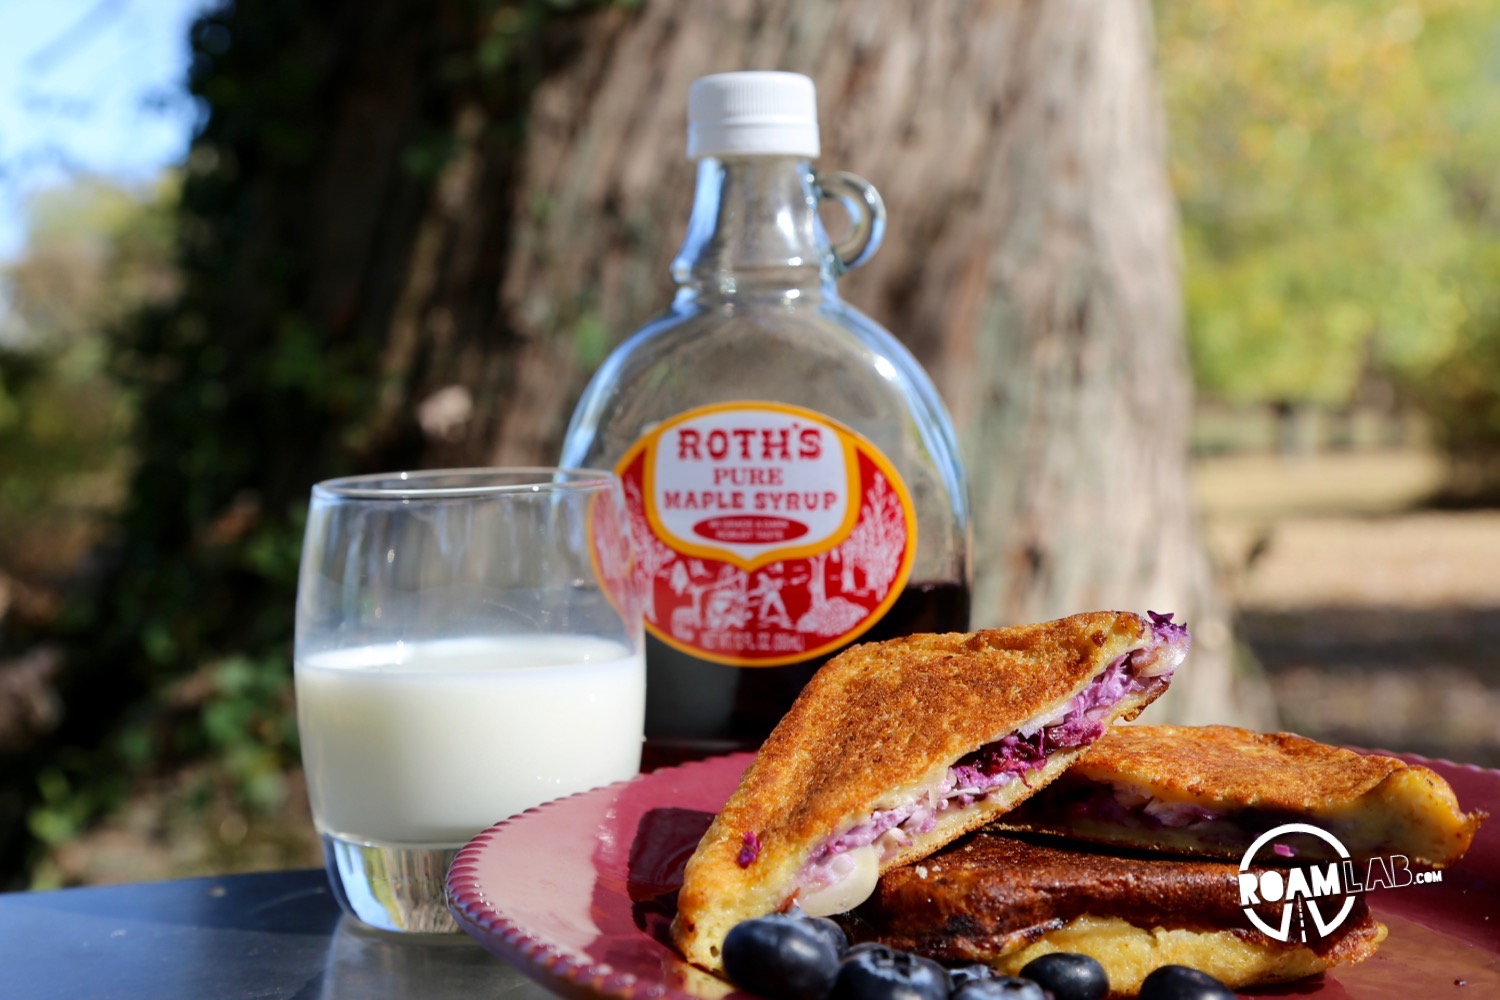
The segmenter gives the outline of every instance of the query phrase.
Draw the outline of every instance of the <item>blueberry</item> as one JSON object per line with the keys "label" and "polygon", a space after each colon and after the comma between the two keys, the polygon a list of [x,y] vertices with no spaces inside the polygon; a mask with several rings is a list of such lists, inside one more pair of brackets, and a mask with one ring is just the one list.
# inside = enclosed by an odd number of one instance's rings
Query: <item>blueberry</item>
{"label": "blueberry", "polygon": [[742,922],[731,929],[725,939],[722,954],[724,969],[734,983],[751,993],[792,1000],[820,1000],[827,995],[839,972],[839,955],[823,932],[806,919],[783,915],[773,915]]}
{"label": "blueberry", "polygon": [[1020,971],[1020,975],[1037,983],[1044,989],[1052,993],[1056,1000],[1102,1000],[1109,991],[1109,983],[1105,971],[1098,961],[1086,955],[1060,952],[1042,955],[1028,963]]}
{"label": "blueberry", "polygon": [[1035,982],[1028,979],[1004,976],[970,981],[958,987],[952,994],[952,1000],[1052,1000],[1052,996]]}
{"label": "blueberry", "polygon": [[1139,995],[1140,1000],[1235,1000],[1235,994],[1217,979],[1196,969],[1177,965],[1167,965],[1156,969],[1144,979]]}
{"label": "blueberry", "polygon": [[808,927],[817,932],[833,947],[836,954],[841,957],[849,950],[849,941],[845,932],[835,921],[822,917],[804,917],[800,917]]}
{"label": "blueberry", "polygon": [[955,992],[968,983],[996,978],[999,974],[991,967],[981,963],[977,963],[969,965],[950,969],[948,971],[952,987]]}
{"label": "blueberry", "polygon": [[875,944],[851,947],[840,968],[830,1000],[948,1000],[950,983],[946,970],[930,960]]}

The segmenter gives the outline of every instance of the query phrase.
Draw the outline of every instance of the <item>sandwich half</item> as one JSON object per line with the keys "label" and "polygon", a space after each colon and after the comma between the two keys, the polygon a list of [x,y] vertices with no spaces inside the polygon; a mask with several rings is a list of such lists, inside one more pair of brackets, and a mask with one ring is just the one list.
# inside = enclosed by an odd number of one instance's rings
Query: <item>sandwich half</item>
{"label": "sandwich half", "polygon": [[1189,647],[1187,630],[1167,616],[1098,611],[1032,626],[904,638],[852,647],[819,670],[766,741],[686,866],[672,933],[685,958],[716,971],[723,937],[740,921],[797,906],[816,916],[846,911],[868,896],[881,872],[919,859],[1007,811],[1060,774],[1119,718],[1132,718],[1164,691]]}
{"label": "sandwich half", "polygon": [[[985,963],[1011,976],[1041,954],[1058,951],[1088,954],[1104,965],[1112,997],[1134,996],[1146,975],[1163,964],[1184,965],[1207,972],[1233,989],[1289,981],[1368,958],[1386,935],[1386,928],[1373,918],[1362,896],[1357,896],[1348,917],[1325,937],[1301,941],[1294,919],[1286,942],[1255,929],[1240,906],[1237,864],[1072,848],[1013,837],[990,829],[978,832],[919,863],[885,874],[873,898],[842,920],[855,940],[874,940],[949,964]],[[1261,903],[1255,908],[1270,927],[1282,924],[1282,905]]]}
{"label": "sandwich half", "polygon": [[[1449,783],[1429,769],[1386,756],[1364,755],[1287,733],[1265,734],[1228,726],[1139,726],[1122,726],[1108,733],[1060,780],[1001,821],[1006,829],[1050,833],[1087,841],[1239,860],[1260,834],[1287,823],[1309,823],[1335,836],[1356,859],[1400,855],[1434,867],[1445,867],[1465,854],[1485,813],[1463,813]],[[1277,839],[1282,863],[1336,858],[1330,843],[1311,835]]]}

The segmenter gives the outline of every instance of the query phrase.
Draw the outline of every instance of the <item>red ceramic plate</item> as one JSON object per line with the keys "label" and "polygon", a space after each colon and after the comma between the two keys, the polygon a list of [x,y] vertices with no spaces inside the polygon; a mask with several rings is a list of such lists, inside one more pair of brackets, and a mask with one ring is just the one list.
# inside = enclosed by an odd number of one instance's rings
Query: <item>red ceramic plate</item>
{"label": "red ceramic plate", "polygon": [[[485,947],[551,989],[574,997],[650,997],[708,1000],[745,996],[681,961],[665,942],[682,867],[714,814],[734,788],[751,755],[742,754],[671,768],[547,804],[490,828],[461,850],[448,876],[450,906],[462,928]],[[1441,773],[1453,785],[1465,810],[1482,809],[1497,817],[1481,830],[1468,856],[1437,884],[1375,891],[1370,906],[1391,932],[1376,956],[1364,963],[1320,977],[1245,995],[1402,1000],[1448,997],[1478,1000],[1500,997],[1500,772],[1407,756]]]}

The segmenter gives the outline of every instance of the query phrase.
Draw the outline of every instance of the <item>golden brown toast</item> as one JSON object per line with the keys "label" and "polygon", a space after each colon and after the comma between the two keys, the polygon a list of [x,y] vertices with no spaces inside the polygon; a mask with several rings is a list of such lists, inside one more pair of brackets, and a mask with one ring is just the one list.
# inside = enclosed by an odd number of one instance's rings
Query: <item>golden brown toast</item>
{"label": "golden brown toast", "polygon": [[1133,717],[1164,690],[1188,645],[1187,630],[1158,615],[1151,621],[1130,613],[1096,612],[1042,624],[961,634],[925,635],[856,646],[830,661],[815,675],[764,744],[687,865],[672,936],[687,958],[706,969],[719,968],[719,944],[735,923],[797,904],[814,913],[840,912],[872,891],[876,873],[919,858],[1001,814],[1060,774],[1112,721]]}
{"label": "golden brown toast", "polygon": [[[920,862],[885,874],[873,898],[843,919],[855,940],[875,940],[947,963],[983,962],[1015,975],[1031,959],[1053,950],[1089,954],[1105,966],[1113,996],[1134,995],[1145,975],[1162,964],[1182,964],[1201,969],[1234,988],[1291,980],[1369,957],[1385,935],[1385,928],[1372,918],[1361,896],[1346,920],[1328,936],[1305,943],[1295,937],[1284,943],[1254,929],[1240,906],[1237,865],[1121,852],[1106,853],[1048,845],[985,829]],[[1256,908],[1271,925],[1280,924],[1280,906],[1264,904]]]}
{"label": "golden brown toast", "polygon": [[[1002,821],[1006,829],[1046,832],[1094,842],[1239,859],[1260,833],[1288,822],[1310,823],[1333,834],[1358,859],[1398,854],[1439,868],[1455,861],[1467,851],[1484,813],[1463,813],[1449,784],[1432,771],[1391,757],[1359,754],[1287,733],[1264,734],[1227,726],[1141,726],[1121,726],[1106,734],[1059,782]],[[1314,836],[1298,838],[1291,861],[1331,859],[1332,846]]]}

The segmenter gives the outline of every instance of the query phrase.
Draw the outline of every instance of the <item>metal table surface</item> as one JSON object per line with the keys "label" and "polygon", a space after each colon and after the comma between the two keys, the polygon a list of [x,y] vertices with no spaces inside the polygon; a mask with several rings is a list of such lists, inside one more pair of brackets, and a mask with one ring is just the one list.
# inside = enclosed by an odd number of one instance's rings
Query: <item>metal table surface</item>
{"label": "metal table surface", "polygon": [[289,1000],[504,998],[511,1000],[541,1000],[555,996],[459,933],[448,940],[410,941],[359,929],[339,912],[322,870],[317,869],[0,895],[0,996],[40,1000]]}

